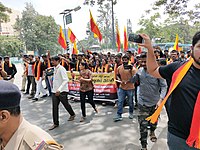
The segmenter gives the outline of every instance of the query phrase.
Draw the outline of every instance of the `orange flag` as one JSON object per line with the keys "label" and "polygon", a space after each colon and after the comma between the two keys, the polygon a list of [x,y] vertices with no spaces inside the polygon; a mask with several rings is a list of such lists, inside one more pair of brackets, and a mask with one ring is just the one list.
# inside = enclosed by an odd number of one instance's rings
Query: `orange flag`
{"label": "orange flag", "polygon": [[68,38],[69,38],[71,43],[74,43],[76,38],[76,37],[70,28],[68,28]]}
{"label": "orange flag", "polygon": [[126,27],[124,27],[124,51],[126,52],[128,49],[128,40],[127,36]]}
{"label": "orange flag", "polygon": [[100,42],[101,42],[102,38],[102,35],[100,31],[93,18],[91,11],[90,12],[90,24],[91,30],[94,34],[94,35],[98,37]]}
{"label": "orange flag", "polygon": [[78,54],[78,49],[77,48],[76,41],[74,41],[74,46],[73,47],[72,54]]}
{"label": "orange flag", "polygon": [[120,35],[118,27],[118,24],[116,27],[116,43],[118,50],[119,53],[120,51],[120,47],[121,43],[120,39]]}
{"label": "orange flag", "polygon": [[177,52],[179,48],[178,47],[178,40],[179,42],[178,34],[176,34],[176,37],[174,45],[174,50],[177,50]]}
{"label": "orange flag", "polygon": [[67,48],[67,46],[64,34],[63,35],[62,27],[60,25],[60,30],[58,39],[58,43],[65,49]]}

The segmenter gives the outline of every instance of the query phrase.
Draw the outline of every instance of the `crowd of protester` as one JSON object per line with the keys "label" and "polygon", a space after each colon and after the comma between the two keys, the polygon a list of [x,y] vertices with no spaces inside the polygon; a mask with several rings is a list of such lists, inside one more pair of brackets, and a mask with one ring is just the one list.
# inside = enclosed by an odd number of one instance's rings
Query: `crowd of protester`
{"label": "crowd of protester", "polygon": [[[83,122],[86,118],[86,110],[85,106],[86,100],[86,96],[88,97],[88,101],[91,105],[97,114],[99,110],[97,108],[93,99],[94,91],[94,86],[92,80],[92,73],[107,73],[114,72],[117,90],[118,99],[114,107],[117,108],[116,116],[114,116],[114,122],[120,121],[124,120],[122,116],[124,103],[129,104],[129,119],[133,119],[134,108],[139,110],[138,120],[140,129],[140,139],[142,150],[147,150],[147,140],[148,134],[147,130],[150,126],[150,139],[152,142],[156,142],[157,138],[155,134],[156,124],[152,124],[146,120],[147,117],[153,114],[164,98],[167,91],[168,91],[170,84],[163,79],[159,79],[150,75],[147,69],[146,60],[147,62],[147,55],[145,51],[140,54],[128,50],[124,53],[112,54],[109,52],[106,54],[88,51],[84,53],[74,54],[70,55],[69,53],[63,54],[59,54],[51,58],[49,50],[47,53],[40,56],[28,55],[23,55],[23,65],[22,86],[21,90],[25,94],[29,94],[29,98],[35,102],[48,96],[52,96],[52,104],[53,108],[52,112],[53,118],[53,124],[48,130],[53,130],[59,126],[59,116],[58,111],[59,103],[61,102],[70,115],[68,121],[74,120],[76,116],[68,100],[68,91],[69,93],[68,84],[69,80],[66,71],[74,72],[72,71],[78,71],[80,75],[79,80],[75,81],[80,83],[80,99],[82,115],[80,122]],[[182,62],[187,60],[190,58],[191,54],[190,50],[186,51],[187,52],[174,50],[170,51],[166,50],[163,50],[156,45],[153,49],[154,55],[159,66],[164,66],[173,62]],[[8,56],[0,57],[0,75],[1,79],[6,80],[10,82],[14,82],[14,77],[17,72],[15,65],[10,62]],[[168,116],[169,114],[169,109],[171,101],[169,96],[169,99],[165,105]],[[45,88],[44,86],[43,81],[45,81]]]}

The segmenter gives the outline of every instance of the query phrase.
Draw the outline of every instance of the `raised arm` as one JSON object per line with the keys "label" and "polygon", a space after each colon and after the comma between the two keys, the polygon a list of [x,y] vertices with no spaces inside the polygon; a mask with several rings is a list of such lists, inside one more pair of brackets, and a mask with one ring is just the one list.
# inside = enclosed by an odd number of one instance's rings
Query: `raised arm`
{"label": "raised arm", "polygon": [[158,78],[162,78],[160,74],[159,73],[158,68],[159,70],[159,65],[157,64],[156,59],[154,54],[154,50],[149,36],[145,34],[140,34],[143,38],[144,39],[144,43],[139,44],[139,45],[144,47],[148,49],[147,56],[147,69],[149,73],[150,74],[155,77]]}

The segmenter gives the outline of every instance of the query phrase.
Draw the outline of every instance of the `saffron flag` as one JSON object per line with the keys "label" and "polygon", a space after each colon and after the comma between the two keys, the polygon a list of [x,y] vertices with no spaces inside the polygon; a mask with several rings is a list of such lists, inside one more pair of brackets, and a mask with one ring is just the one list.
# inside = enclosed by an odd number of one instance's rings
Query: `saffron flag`
{"label": "saffron flag", "polygon": [[118,27],[118,24],[116,27],[116,43],[118,50],[119,53],[120,51],[120,47],[121,43],[120,39],[120,35]]}
{"label": "saffron flag", "polygon": [[78,50],[77,47],[76,42],[75,40],[72,52],[72,54],[78,54]]}
{"label": "saffron flag", "polygon": [[90,12],[90,24],[91,30],[94,34],[94,37],[98,37],[100,42],[101,42],[102,38],[102,35],[100,31],[93,18],[91,11]]}
{"label": "saffron flag", "polygon": [[178,34],[176,34],[176,37],[174,45],[174,50],[177,50],[178,52]]}
{"label": "saffron flag", "polygon": [[65,49],[67,48],[67,46],[64,34],[63,35],[62,27],[60,25],[60,30],[58,39],[58,43]]}
{"label": "saffron flag", "polygon": [[68,28],[68,38],[69,38],[71,43],[74,43],[76,38],[76,37],[70,28]]}
{"label": "saffron flag", "polygon": [[128,49],[128,40],[127,36],[126,27],[124,27],[124,51],[126,52]]}

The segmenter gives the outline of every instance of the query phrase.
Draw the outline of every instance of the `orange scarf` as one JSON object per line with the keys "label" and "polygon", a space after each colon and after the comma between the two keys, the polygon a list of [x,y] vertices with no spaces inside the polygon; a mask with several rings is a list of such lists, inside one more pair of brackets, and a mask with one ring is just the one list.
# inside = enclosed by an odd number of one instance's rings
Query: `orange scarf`
{"label": "orange scarf", "polygon": [[101,72],[103,73],[105,73],[103,72],[108,73],[109,65],[107,63],[104,67],[103,65],[102,68]]}
{"label": "orange scarf", "polygon": [[[41,61],[39,61],[37,67],[37,75],[35,75],[35,78],[38,82],[40,78],[41,68]],[[35,71],[36,68],[36,64],[35,62],[34,69]]]}
{"label": "orange scarf", "polygon": [[[168,92],[166,96],[159,107],[158,108],[154,113],[153,115],[147,118],[146,119],[146,120],[152,122],[150,123],[155,123],[157,120],[159,115],[160,115],[162,108],[166,102],[168,98],[174,90],[182,80],[183,78],[186,74],[189,69],[194,61],[195,60],[191,59],[186,63],[184,64],[176,70],[173,74],[171,84]],[[186,141],[186,142],[190,147],[194,147],[199,149],[200,147],[200,110],[199,112],[200,104],[200,93],[199,91],[198,96],[195,105],[193,114],[191,126],[190,130],[190,134]]]}

